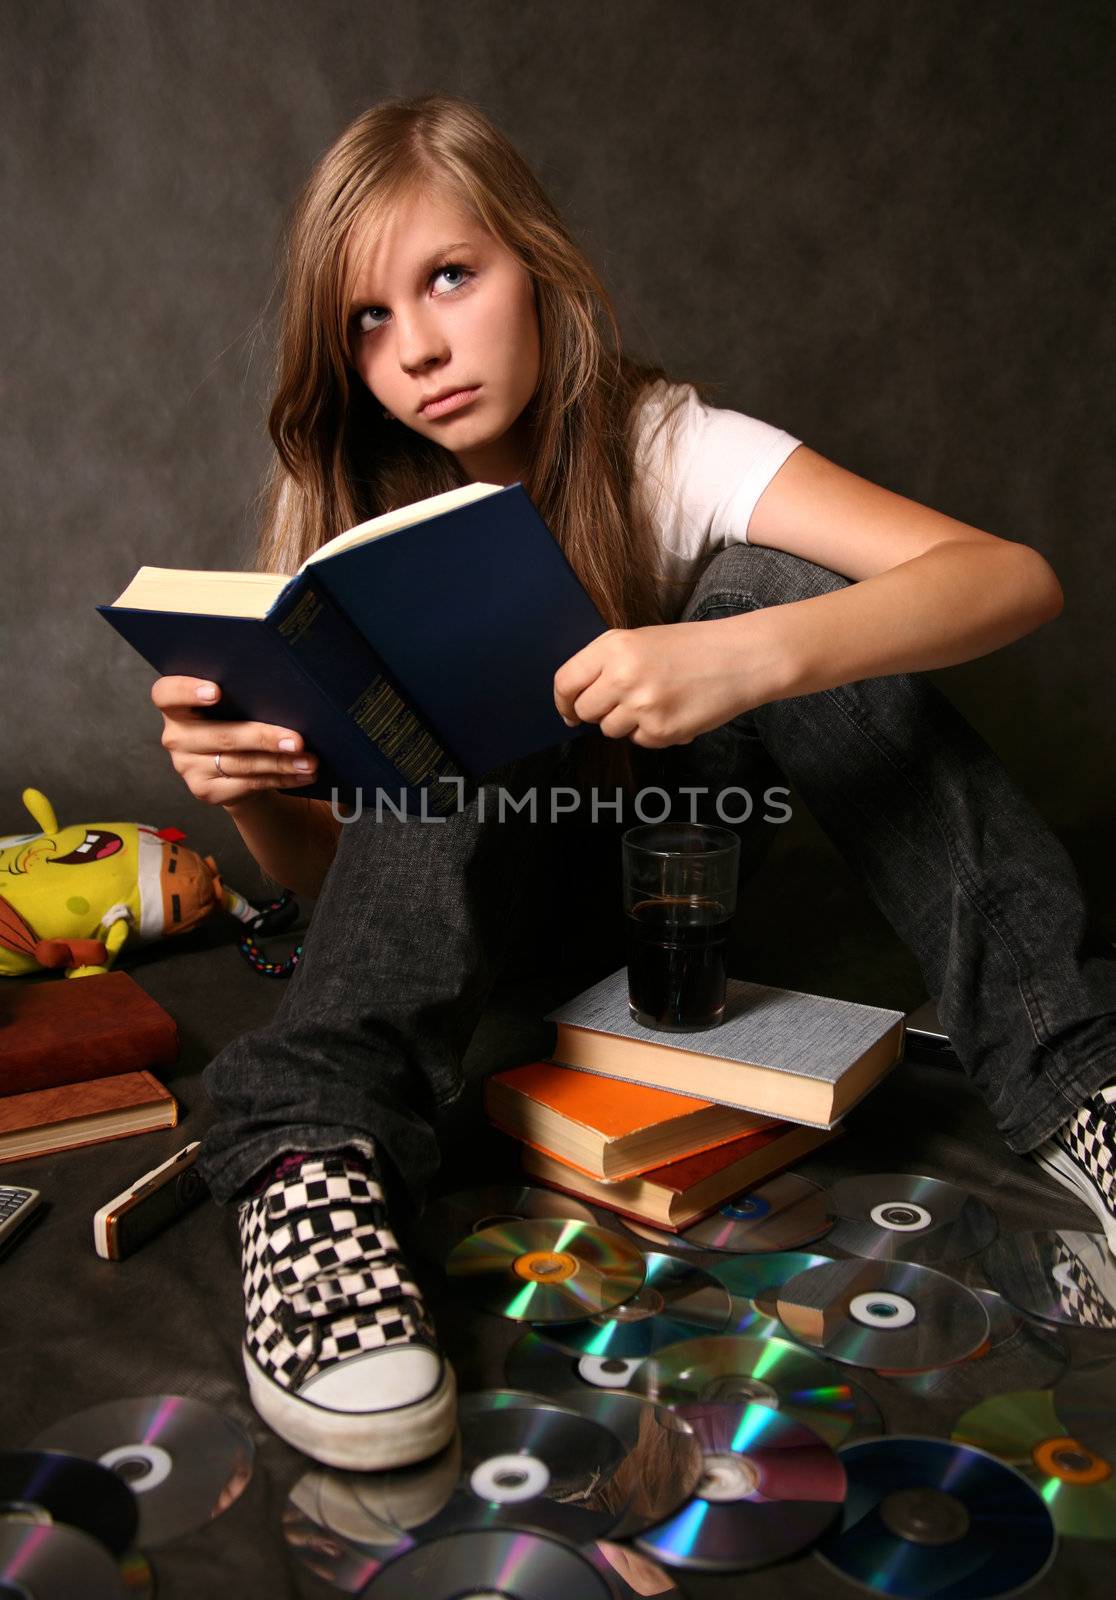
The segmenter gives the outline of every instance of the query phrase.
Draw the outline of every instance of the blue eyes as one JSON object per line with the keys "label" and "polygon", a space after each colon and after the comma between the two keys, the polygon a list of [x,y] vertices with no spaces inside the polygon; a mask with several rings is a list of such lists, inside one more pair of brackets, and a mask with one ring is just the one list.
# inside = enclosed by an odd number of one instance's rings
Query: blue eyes
{"label": "blue eyes", "polygon": [[[364,308],[355,314],[351,320],[354,335],[368,334],[383,326],[383,322],[375,321],[367,322],[366,319],[374,317],[383,308],[369,307]],[[452,292],[461,287],[474,275],[472,271],[456,263],[448,263],[434,270],[431,276],[431,281],[447,274],[459,275],[460,281],[449,285],[447,292]]]}

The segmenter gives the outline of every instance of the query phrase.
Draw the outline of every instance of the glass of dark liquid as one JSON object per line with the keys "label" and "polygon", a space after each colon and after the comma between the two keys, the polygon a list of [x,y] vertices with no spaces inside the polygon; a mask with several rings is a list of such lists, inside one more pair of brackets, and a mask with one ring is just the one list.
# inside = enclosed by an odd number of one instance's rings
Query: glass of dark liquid
{"label": "glass of dark liquid", "polygon": [[629,1007],[632,1018],[647,1028],[670,1031],[695,1031],[717,1026],[723,1018],[726,988],[725,951],[728,931],[735,912],[740,849],[738,836],[729,829],[699,824],[663,822],[628,829],[622,837],[624,894],[628,948]]}

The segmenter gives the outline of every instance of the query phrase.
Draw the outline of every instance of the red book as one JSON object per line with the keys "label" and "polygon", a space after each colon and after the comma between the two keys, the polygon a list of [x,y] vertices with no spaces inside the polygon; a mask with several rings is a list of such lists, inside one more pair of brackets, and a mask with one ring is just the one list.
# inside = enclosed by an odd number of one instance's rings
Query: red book
{"label": "red book", "polygon": [[609,1183],[590,1178],[575,1169],[526,1145],[521,1160],[526,1173],[547,1185],[666,1231],[678,1232],[717,1209],[725,1201],[752,1188],[841,1133],[843,1128],[819,1129],[804,1125],[782,1123],[618,1182]]}
{"label": "red book", "polygon": [[[124,1136],[177,1125],[179,1105],[169,1091],[148,1072],[136,1072],[0,1098],[0,1163],[30,1158]],[[98,981],[94,979],[62,980],[77,983]]]}
{"label": "red book", "polygon": [[0,979],[0,1096],[19,1094],[173,1064],[179,1058],[179,1033],[173,1017],[122,970],[78,978]]}

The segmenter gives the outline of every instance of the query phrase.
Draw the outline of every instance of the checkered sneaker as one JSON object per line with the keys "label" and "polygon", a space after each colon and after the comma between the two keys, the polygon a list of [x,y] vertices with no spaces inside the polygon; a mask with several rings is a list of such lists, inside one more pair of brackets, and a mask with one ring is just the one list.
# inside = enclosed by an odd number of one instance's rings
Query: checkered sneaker
{"label": "checkered sneaker", "polygon": [[1116,1254],[1116,1083],[1102,1089],[1044,1143],[1031,1152],[1032,1157],[1049,1173],[1091,1207],[1099,1219],[1112,1251]]}
{"label": "checkered sneaker", "polygon": [[248,1351],[263,1372],[285,1390],[296,1391],[331,1363],[385,1347],[413,1342],[435,1343],[420,1293],[403,1260],[388,1222],[381,1185],[350,1156],[327,1155],[310,1159],[239,1208]]}
{"label": "checkered sneaker", "polygon": [[1051,1263],[1051,1277],[1058,1287],[1059,1308],[1064,1319],[1084,1326],[1110,1329],[1116,1327],[1116,1310],[1080,1255],[1059,1238],[1053,1249]]}
{"label": "checkered sneaker", "polygon": [[1116,1085],[1102,1090],[1053,1136],[1082,1168],[1102,1195],[1110,1212],[1116,1217]]}

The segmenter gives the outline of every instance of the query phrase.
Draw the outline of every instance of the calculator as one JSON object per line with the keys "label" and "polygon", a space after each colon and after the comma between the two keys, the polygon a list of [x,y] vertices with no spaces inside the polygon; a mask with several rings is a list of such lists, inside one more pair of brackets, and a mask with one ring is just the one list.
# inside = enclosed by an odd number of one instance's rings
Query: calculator
{"label": "calculator", "polygon": [[36,1216],[41,1202],[40,1191],[30,1188],[8,1185],[0,1183],[0,1254],[22,1233],[27,1224]]}

